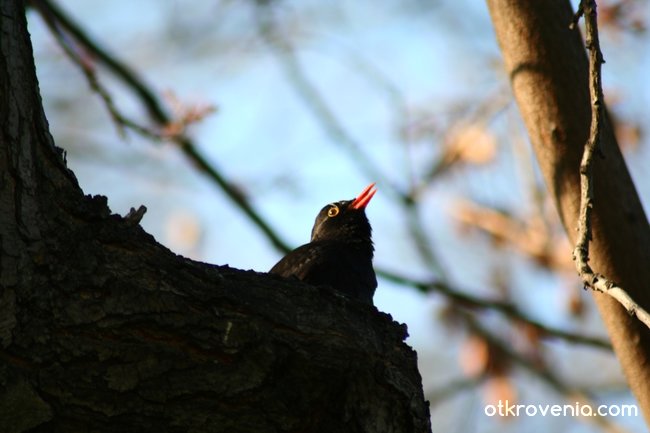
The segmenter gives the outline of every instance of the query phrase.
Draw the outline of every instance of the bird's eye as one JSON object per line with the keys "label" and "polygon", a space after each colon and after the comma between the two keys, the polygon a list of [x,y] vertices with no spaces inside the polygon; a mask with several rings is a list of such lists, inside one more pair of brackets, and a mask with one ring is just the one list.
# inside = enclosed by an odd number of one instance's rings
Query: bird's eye
{"label": "bird's eye", "polygon": [[327,212],[328,217],[334,217],[338,215],[339,213],[339,209],[337,206],[333,205],[333,206],[329,208],[328,213]]}

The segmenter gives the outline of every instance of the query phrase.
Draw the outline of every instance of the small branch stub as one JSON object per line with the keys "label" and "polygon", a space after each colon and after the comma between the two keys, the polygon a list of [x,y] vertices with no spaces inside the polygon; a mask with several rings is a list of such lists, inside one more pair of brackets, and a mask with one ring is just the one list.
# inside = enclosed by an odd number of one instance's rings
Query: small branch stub
{"label": "small branch stub", "polygon": [[142,205],[136,210],[136,209],[132,207],[127,215],[124,216],[124,219],[128,225],[133,226],[139,224],[147,210],[146,206]]}

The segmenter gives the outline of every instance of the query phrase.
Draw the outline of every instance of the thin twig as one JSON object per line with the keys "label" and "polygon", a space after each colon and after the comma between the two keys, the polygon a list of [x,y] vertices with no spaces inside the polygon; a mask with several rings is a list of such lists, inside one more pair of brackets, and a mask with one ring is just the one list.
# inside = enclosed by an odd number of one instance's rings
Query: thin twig
{"label": "thin twig", "polygon": [[578,236],[573,256],[577,271],[586,286],[610,296],[616,300],[627,310],[629,314],[635,316],[650,328],[650,314],[632,299],[626,291],[604,276],[594,272],[589,264],[589,244],[592,238],[591,227],[591,214],[593,206],[594,193],[593,188],[593,171],[592,166],[594,153],[600,149],[601,141],[601,132],[604,121],[604,100],[602,88],[601,67],[604,61],[600,48],[598,34],[596,4],[595,0],[581,0],[578,11],[574,19],[574,23],[584,14],[586,34],[586,45],[589,52],[589,84],[592,107],[590,134],[583,153],[580,168],[581,195],[578,226]]}

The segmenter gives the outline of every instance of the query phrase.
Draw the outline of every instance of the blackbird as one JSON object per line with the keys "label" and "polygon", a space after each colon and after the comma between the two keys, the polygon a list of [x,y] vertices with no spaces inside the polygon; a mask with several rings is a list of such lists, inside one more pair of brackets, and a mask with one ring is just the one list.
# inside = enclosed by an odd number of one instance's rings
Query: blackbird
{"label": "blackbird", "polygon": [[374,183],[365,188],[355,199],[335,202],[324,206],[317,216],[311,234],[311,241],[286,254],[269,272],[285,277],[294,277],[311,284],[328,286],[350,297],[372,305],[372,300],[377,284],[376,278],[372,263],[374,249],[371,237],[371,227],[364,210],[376,192]]}

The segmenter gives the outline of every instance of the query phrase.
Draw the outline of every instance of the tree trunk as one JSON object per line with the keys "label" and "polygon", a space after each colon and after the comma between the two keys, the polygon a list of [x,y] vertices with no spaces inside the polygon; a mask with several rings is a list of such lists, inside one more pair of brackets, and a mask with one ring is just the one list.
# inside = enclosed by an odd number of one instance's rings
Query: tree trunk
{"label": "tree trunk", "polygon": [[194,262],[178,256],[158,244],[133,221],[110,213],[104,196],[84,196],[49,134],[40,99],[22,2],[15,0],[0,1],[0,322],[0,432],[92,432],[270,432],[293,431],[335,432],[430,432],[428,405],[424,400],[415,352],[403,342],[407,330],[374,308],[342,298],[331,291],[252,272]]}
{"label": "tree trunk", "polygon": [[[575,244],[580,198],[579,166],[585,143],[588,139],[591,117],[588,83],[588,64],[584,46],[579,31],[569,29],[573,14],[569,0],[487,0],[511,84],[549,190],[553,197],[568,236]],[[648,222],[610,125],[606,123],[602,132],[602,157],[597,154],[594,163],[594,201],[592,225],[593,240],[590,245],[590,263],[595,272],[603,274],[620,285],[646,310],[650,310],[650,232]],[[646,420],[650,423],[650,331],[607,295],[594,293],[596,301],[629,384],[638,400]]]}

